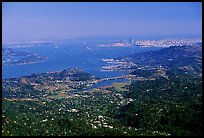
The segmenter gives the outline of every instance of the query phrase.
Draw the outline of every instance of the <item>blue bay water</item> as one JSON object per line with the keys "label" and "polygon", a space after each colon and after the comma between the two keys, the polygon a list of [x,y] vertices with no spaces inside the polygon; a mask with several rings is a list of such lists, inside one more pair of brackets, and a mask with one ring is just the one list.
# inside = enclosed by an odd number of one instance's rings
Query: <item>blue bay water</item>
{"label": "blue bay water", "polygon": [[148,47],[144,48],[138,47],[100,47],[96,45],[98,43],[88,43],[85,45],[82,43],[68,43],[64,42],[62,43],[56,43],[55,45],[49,46],[28,47],[20,48],[15,48],[16,50],[33,52],[48,57],[48,59],[44,62],[34,64],[22,65],[3,65],[2,68],[2,78],[6,78],[19,77],[26,75],[30,75],[34,73],[39,73],[53,71],[62,70],[67,68],[71,68],[78,67],[85,71],[86,72],[90,73],[97,77],[102,78],[110,77],[119,76],[124,74],[124,72],[115,71],[111,72],[104,72],[100,71],[102,66],[106,64],[100,59],[105,58],[118,58],[124,56],[130,55],[136,53],[153,50],[159,49],[160,48],[151,47],[153,48]]}

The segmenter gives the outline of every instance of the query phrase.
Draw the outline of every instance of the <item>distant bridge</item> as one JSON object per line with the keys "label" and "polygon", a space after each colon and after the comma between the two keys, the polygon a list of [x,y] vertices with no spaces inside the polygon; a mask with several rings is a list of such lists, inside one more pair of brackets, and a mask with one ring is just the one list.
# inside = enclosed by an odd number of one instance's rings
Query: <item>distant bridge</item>
{"label": "distant bridge", "polygon": [[128,77],[126,75],[124,76],[113,77],[100,79],[100,81],[106,81],[110,80],[123,79]]}

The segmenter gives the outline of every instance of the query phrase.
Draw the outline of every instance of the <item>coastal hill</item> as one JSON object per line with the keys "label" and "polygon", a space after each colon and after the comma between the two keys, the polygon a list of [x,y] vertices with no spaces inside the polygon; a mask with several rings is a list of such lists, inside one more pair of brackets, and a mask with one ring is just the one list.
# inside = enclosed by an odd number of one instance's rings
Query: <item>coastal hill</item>
{"label": "coastal hill", "polygon": [[21,65],[32,64],[36,63],[43,62],[48,59],[47,58],[46,56],[39,55],[36,53],[26,51],[16,50],[12,48],[2,48],[2,61],[3,65]]}
{"label": "coastal hill", "polygon": [[168,70],[173,70],[177,69],[178,70],[182,70],[194,72],[193,74],[197,74],[200,76],[202,72],[202,46],[174,46],[166,48],[165,48],[155,51],[150,51],[142,53],[135,54],[121,58],[123,60],[130,62],[130,61],[134,63],[138,66],[144,66],[157,67],[161,66]]}
{"label": "coastal hill", "polygon": [[53,95],[57,95],[60,93],[61,95],[68,92],[69,91],[75,89],[80,89],[88,87],[90,85],[94,84],[97,78],[90,74],[82,71],[81,69],[77,68],[68,68],[68,69],[43,73],[39,73],[28,75],[30,76],[25,76],[17,78],[9,78],[3,79],[2,84],[3,85],[2,89],[2,93],[4,98],[33,98],[52,97]]}

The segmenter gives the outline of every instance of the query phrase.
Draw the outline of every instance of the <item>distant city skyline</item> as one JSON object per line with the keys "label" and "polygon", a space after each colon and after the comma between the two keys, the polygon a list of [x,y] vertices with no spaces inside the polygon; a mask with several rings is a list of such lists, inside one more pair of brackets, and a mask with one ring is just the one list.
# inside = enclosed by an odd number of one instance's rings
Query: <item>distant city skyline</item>
{"label": "distant city skyline", "polygon": [[3,43],[9,41],[24,40],[47,39],[68,39],[82,37],[126,35],[160,35],[158,36],[167,35],[198,35],[202,36],[202,2],[3,2],[2,7],[2,35]]}

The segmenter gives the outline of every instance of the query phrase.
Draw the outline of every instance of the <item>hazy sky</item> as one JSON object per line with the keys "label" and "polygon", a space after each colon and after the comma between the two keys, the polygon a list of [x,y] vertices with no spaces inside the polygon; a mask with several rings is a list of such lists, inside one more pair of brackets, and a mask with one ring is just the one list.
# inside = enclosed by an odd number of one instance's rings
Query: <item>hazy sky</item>
{"label": "hazy sky", "polygon": [[47,39],[70,38],[85,36],[128,35],[155,35],[178,34],[195,34],[202,35],[202,2],[180,2],[128,2],[58,2],[60,3],[54,2],[4,2],[3,4],[2,23],[3,35],[2,33],[3,42],[15,40],[38,39]]}

